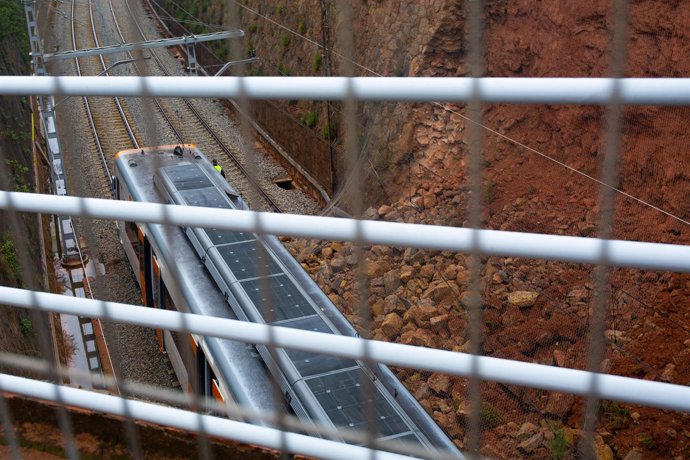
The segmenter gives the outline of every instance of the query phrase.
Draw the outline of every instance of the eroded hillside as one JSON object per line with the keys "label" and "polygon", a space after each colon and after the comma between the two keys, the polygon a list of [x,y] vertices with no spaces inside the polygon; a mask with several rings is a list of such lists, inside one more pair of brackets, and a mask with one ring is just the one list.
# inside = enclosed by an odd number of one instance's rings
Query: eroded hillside
{"label": "eroded hillside", "polygon": [[[483,108],[483,228],[596,237],[599,212],[599,178],[603,149],[604,109],[588,106],[489,105]],[[466,225],[469,196],[466,111],[461,104],[362,103],[359,107],[360,138],[370,161],[366,162],[368,218],[447,225]],[[564,367],[586,368],[592,308],[592,266],[497,257],[483,260],[483,354]],[[545,77],[599,77],[608,76],[612,22],[611,2],[537,2],[520,0],[488,2],[484,15],[485,62],[486,76]],[[625,107],[623,118],[614,225],[615,238],[683,244],[690,241],[688,201],[690,182],[686,120],[689,108]],[[465,255],[446,252],[424,252],[377,246],[367,249],[368,302],[379,339],[466,351],[469,337],[466,303],[468,271]],[[607,303],[604,372],[638,378],[690,385],[690,310],[690,280],[686,275],[613,268]],[[416,76],[466,76],[465,1],[395,2],[353,2],[354,70],[357,75]],[[283,2],[252,0],[242,2],[240,26],[247,32],[243,52],[257,54],[262,63],[250,71],[256,75],[338,75],[342,69],[341,17],[334,2],[307,1]],[[484,389],[482,453],[497,458],[573,458],[583,421],[584,399],[486,382]],[[690,70],[689,3],[669,0],[630,3],[626,75],[633,77],[686,76]],[[684,458],[690,455],[689,416],[606,401],[602,405],[595,439],[598,458]],[[331,298],[354,321],[359,292],[353,288],[356,262],[351,244],[294,241],[291,248]],[[399,375],[461,448],[466,444],[467,380],[400,370]],[[338,107],[315,102],[286,101],[279,106],[317,134],[338,132]],[[222,23],[222,16],[204,16],[203,1],[188,9],[210,23]],[[339,163],[337,184],[345,181],[343,165]],[[340,146],[337,135],[329,140]]]}

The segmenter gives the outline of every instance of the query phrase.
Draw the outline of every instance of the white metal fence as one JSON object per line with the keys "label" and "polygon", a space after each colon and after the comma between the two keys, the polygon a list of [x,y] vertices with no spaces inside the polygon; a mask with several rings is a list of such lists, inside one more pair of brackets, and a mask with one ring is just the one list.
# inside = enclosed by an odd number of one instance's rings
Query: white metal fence
{"label": "white metal fence", "polygon": [[[462,252],[472,256],[470,287],[477,296],[470,307],[470,323],[475,339],[479,338],[479,256],[501,256],[535,258],[597,265],[590,370],[584,371],[488,357],[463,353],[331,335],[145,308],[111,302],[74,298],[0,286],[0,303],[17,307],[99,318],[278,347],[309,351],[470,378],[472,382],[491,381],[586,396],[588,401],[583,440],[590,434],[598,400],[607,399],[690,413],[690,387],[598,373],[603,340],[602,317],[607,306],[602,294],[609,266],[681,272],[690,272],[690,248],[686,246],[614,240],[606,232],[614,209],[610,204],[618,147],[620,109],[621,105],[690,105],[690,79],[584,78],[481,78],[476,66],[471,73],[478,78],[288,77],[46,77],[0,76],[0,94],[16,96],[47,95],[76,96],[104,96],[338,100],[346,102],[346,127],[355,125],[347,106],[357,101],[466,102],[475,121],[479,119],[481,103],[575,104],[600,105],[607,107],[605,163],[600,179],[603,212],[599,222],[603,238],[587,238],[487,230],[480,229],[481,133],[474,130],[470,144],[472,197],[470,228],[463,228],[225,210],[196,208],[0,191],[0,210],[7,212],[29,212],[215,228],[327,240]],[[307,455],[340,458],[371,458],[371,450],[176,409],[3,374],[0,378],[0,390],[149,421],[214,436]],[[480,61],[481,40],[476,32],[469,56],[475,65]],[[478,411],[474,412],[470,427],[478,438]],[[478,29],[479,15],[474,10],[469,21]],[[346,138],[346,148],[352,155],[356,143]],[[395,454],[376,452],[376,458],[394,458]],[[470,450],[478,448],[477,441],[469,444]],[[619,23],[613,35],[621,36]],[[612,74],[621,76],[614,64]]]}

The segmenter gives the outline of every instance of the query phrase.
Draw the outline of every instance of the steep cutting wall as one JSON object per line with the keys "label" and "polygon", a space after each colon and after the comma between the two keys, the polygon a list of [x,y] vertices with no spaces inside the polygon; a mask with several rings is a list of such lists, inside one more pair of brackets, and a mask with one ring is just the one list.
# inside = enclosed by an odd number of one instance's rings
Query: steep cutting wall
{"label": "steep cutting wall", "polygon": [[[28,97],[0,96],[0,190],[27,192],[34,191],[34,168],[31,143],[31,114]],[[22,214],[0,211],[0,285],[39,289],[43,282],[43,275],[39,235],[36,214]],[[22,2],[0,2],[0,75],[30,75],[28,59],[28,41]],[[38,352],[38,326],[35,322],[35,317],[25,310],[0,306],[0,347],[2,351],[36,356]]]}
{"label": "steep cutting wall", "polygon": [[[483,224],[485,228],[595,237],[597,230],[600,167],[603,155],[604,108],[586,106],[486,105],[483,112]],[[467,225],[467,121],[464,106],[453,104],[361,103],[359,138],[369,161],[364,162],[369,202],[368,218],[450,225]],[[492,257],[483,264],[483,354],[573,368],[586,368],[593,307],[591,267],[563,263]],[[486,76],[545,77],[607,77],[613,21],[610,1],[548,2],[498,0],[484,3],[484,47]],[[635,198],[617,192],[614,234],[616,238],[686,244],[690,241],[688,201],[690,186],[687,122],[690,108],[626,107],[623,116],[618,181],[613,185]],[[370,284],[367,295],[377,339],[463,351],[468,350],[467,263],[463,254],[415,251],[375,246],[364,252]],[[690,356],[690,278],[677,274],[614,269],[607,304],[604,372],[689,385],[690,371],[684,364]],[[397,76],[463,76],[468,75],[465,0],[365,1],[352,2],[355,74]],[[247,33],[244,53],[253,49],[261,61],[253,74],[336,75],[343,71],[338,1],[277,2],[249,0],[242,2],[241,26]],[[483,384],[482,453],[493,458],[575,458],[584,409],[583,398],[489,383]],[[626,75],[631,77],[688,76],[690,2],[642,0],[630,3]],[[690,453],[689,415],[604,401],[595,437],[597,458],[686,458]],[[330,298],[357,324],[358,291],[355,286],[353,246],[339,243],[295,241],[292,248]],[[466,380],[399,369],[398,375],[462,448],[466,442]],[[279,106],[318,134],[328,120],[324,103],[285,103]],[[339,184],[345,182],[343,162],[337,160]],[[333,104],[330,113],[337,120],[341,106]],[[329,53],[308,40],[329,45]],[[280,26],[299,32],[305,39],[295,36]]]}

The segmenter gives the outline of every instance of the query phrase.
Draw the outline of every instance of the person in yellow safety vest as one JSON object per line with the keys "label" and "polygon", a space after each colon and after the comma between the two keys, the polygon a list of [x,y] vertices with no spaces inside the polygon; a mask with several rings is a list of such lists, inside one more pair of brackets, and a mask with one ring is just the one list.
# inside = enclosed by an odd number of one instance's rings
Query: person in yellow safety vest
{"label": "person in yellow safety vest", "polygon": [[218,163],[216,159],[213,159],[212,162],[214,167],[224,178],[226,177],[223,169]]}

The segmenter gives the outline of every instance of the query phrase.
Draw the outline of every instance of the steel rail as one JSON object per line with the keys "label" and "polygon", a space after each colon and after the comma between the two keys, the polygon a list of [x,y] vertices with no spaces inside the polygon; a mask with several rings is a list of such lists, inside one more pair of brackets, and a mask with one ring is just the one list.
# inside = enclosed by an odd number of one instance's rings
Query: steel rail
{"label": "steel rail", "polygon": [[[95,123],[88,99],[85,95],[83,98],[83,102],[87,117],[88,122],[101,160],[108,183],[112,180],[109,168],[105,157],[100,139],[98,135]],[[75,20],[74,11],[75,1],[72,0],[71,7],[71,25],[72,43],[73,49],[77,50],[75,30]],[[79,63],[79,59],[74,58],[78,76],[81,76],[81,67]]]}
{"label": "steel rail", "polygon": [[351,219],[293,214],[285,214],[124,201],[0,191],[0,210],[83,216],[92,218],[168,224],[183,226],[221,229],[327,240],[360,242],[398,247],[409,247],[470,253],[474,251],[482,255],[533,258],[587,264],[607,264],[613,266],[667,271],[690,272],[690,246],[667,244],[530,233]]}
{"label": "steel rail", "polygon": [[[114,100],[119,113],[125,126],[128,135],[135,149],[140,147],[129,122],[118,97],[114,97]],[[95,23],[93,15],[93,0],[89,0],[89,12],[91,24],[91,28],[97,48],[100,46],[98,39],[97,33],[95,27]],[[102,55],[98,55],[99,59],[104,70],[106,70],[107,66],[104,59]],[[110,77],[107,75],[107,71],[105,76]]]}
{"label": "steel rail", "polygon": [[[484,103],[606,105],[614,94],[614,80],[609,78],[534,78],[406,77],[395,78],[389,77],[190,77],[162,76],[140,77],[9,76],[0,76],[0,95],[18,95],[133,96],[209,98],[222,98],[332,100],[342,101],[351,98],[362,101],[450,102],[466,103],[470,101],[475,83],[479,97]],[[625,105],[690,105],[690,79],[686,78],[619,78],[621,103]]]}
{"label": "steel rail", "polygon": [[[180,143],[186,143],[182,135],[175,127],[172,121],[156,98],[152,98],[153,102],[166,123]],[[120,27],[113,7],[112,0],[109,0],[109,6],[117,32],[123,42],[126,42],[125,38]],[[134,66],[141,75],[141,72],[135,61]],[[156,61],[157,59],[152,49],[151,51],[151,55]],[[126,53],[132,58],[134,57],[130,51]],[[126,6],[129,8],[128,2],[125,2]]]}
{"label": "steel rail", "polygon": [[[166,310],[155,309],[120,303],[72,297],[0,286],[0,302],[20,308],[34,308],[44,311],[95,317],[147,327],[153,327],[257,344],[375,362],[384,364],[503,383],[578,395],[590,395],[590,384],[593,373],[587,371],[491,357],[472,355],[465,353],[323,333]],[[596,374],[599,383],[595,393],[598,398],[690,413],[690,387],[686,386],[606,374]]]}

